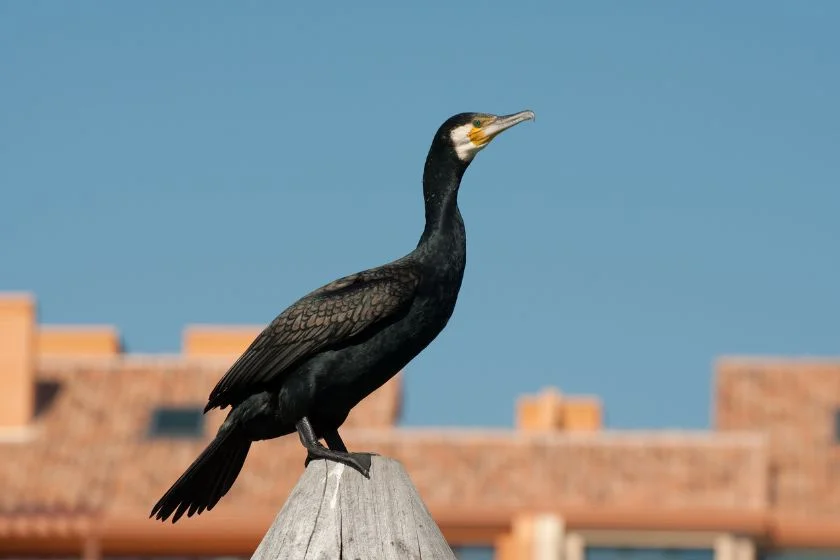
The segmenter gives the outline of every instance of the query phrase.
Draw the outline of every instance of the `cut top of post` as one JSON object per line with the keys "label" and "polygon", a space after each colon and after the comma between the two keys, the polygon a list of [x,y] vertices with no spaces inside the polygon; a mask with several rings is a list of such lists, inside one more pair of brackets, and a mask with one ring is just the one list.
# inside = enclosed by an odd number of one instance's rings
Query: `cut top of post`
{"label": "cut top of post", "polygon": [[296,485],[250,560],[304,560],[328,558],[332,559],[457,560],[401,464],[393,459],[373,455],[370,479],[364,478],[359,472],[342,464],[323,460],[312,461]]}

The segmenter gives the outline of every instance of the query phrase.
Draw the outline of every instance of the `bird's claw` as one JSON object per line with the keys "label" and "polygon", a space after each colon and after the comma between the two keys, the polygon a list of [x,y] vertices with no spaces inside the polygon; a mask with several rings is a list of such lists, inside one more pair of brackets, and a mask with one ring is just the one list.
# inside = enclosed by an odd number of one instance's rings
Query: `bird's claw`
{"label": "bird's claw", "polygon": [[370,471],[372,464],[372,456],[378,454],[372,453],[354,453],[333,451],[322,447],[311,449],[309,448],[305,462],[305,469],[312,460],[321,459],[329,460],[346,465],[356,470],[366,478],[370,479]]}

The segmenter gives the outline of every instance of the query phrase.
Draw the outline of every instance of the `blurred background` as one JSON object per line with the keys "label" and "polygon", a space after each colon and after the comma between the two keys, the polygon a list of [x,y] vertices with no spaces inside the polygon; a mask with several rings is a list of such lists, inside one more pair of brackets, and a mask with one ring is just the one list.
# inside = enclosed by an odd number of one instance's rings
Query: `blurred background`
{"label": "blurred background", "polygon": [[263,325],[300,296],[337,277],[386,262],[413,249],[424,226],[420,174],[433,133],[447,117],[465,110],[501,114],[532,108],[538,118],[498,138],[468,168],[459,197],[468,235],[468,265],[456,313],[441,336],[400,375],[358,407],[346,428],[347,445],[374,449],[402,461],[450,543],[462,559],[558,558],[596,560],[686,557],[721,560],[840,558],[840,360],[836,355],[840,273],[834,250],[840,236],[840,110],[840,5],[834,2],[562,3],[285,4],[277,2],[139,2],[0,0],[0,331],[0,554],[5,558],[249,557],[304,468],[300,444],[292,438],[255,444],[237,484],[213,511],[171,526],[146,519],[150,508],[211,438],[222,416],[200,414],[212,386]]}

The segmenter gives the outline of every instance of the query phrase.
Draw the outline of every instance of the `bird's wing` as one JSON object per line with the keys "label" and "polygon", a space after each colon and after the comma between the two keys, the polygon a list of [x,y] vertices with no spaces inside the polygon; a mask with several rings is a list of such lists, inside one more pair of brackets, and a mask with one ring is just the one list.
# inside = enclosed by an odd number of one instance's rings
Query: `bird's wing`
{"label": "bird's wing", "polygon": [[420,278],[420,272],[409,263],[393,263],[381,267],[357,273],[334,281],[303,297],[280,314],[261,332],[221,379],[211,393],[205,411],[215,407],[223,407],[283,376],[292,366],[322,351],[338,347],[387,319],[396,317],[410,305]]}

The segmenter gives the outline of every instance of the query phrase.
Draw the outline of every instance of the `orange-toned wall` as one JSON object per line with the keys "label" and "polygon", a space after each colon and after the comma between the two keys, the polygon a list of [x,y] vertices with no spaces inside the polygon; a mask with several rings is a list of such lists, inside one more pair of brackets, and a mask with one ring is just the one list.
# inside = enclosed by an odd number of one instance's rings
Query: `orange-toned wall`
{"label": "orange-toned wall", "polygon": [[67,357],[96,357],[115,356],[121,352],[121,347],[119,334],[115,328],[108,326],[43,326],[37,330],[36,342],[36,350],[38,357],[44,358]]}
{"label": "orange-toned wall", "polygon": [[590,432],[600,430],[602,426],[602,405],[598,397],[588,396],[564,396],[557,389],[547,388],[535,395],[525,395],[520,397],[517,402],[516,419],[517,428],[526,431],[557,431]]}
{"label": "orange-toned wall", "polygon": [[0,429],[21,429],[27,426],[32,416],[34,404],[34,380],[33,376],[34,358],[33,348],[35,336],[36,313],[34,300],[27,294],[3,294],[0,298],[0,374],[2,381],[2,391],[0,391]]}
{"label": "orange-toned wall", "polygon": [[241,354],[261,331],[262,327],[242,326],[193,325],[186,328],[183,336],[182,351],[184,355],[192,357],[206,357],[236,355]]}
{"label": "orange-toned wall", "polygon": [[804,359],[751,359],[729,358],[720,360],[717,364],[715,426],[720,431],[755,431],[766,434],[768,439],[769,491],[771,506],[788,514],[815,515],[840,515],[840,444],[835,439],[835,415],[840,409],[840,361]]}

